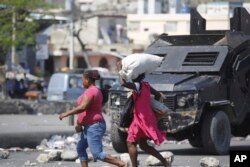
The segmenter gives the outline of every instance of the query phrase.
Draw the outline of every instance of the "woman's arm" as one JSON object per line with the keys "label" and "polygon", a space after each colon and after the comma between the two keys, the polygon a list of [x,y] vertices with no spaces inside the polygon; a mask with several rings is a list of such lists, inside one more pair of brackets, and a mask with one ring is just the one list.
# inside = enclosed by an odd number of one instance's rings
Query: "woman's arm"
{"label": "woman's arm", "polygon": [[159,101],[159,100],[162,101],[167,98],[166,97],[166,96],[161,93],[153,88],[153,87],[150,86],[151,95],[152,93],[155,97],[155,99]]}
{"label": "woman's arm", "polygon": [[80,113],[85,111],[91,102],[91,98],[86,96],[84,96],[81,104],[74,108],[59,115],[59,119],[61,120],[66,117],[72,115]]}
{"label": "woman's arm", "polygon": [[156,100],[159,100],[161,96],[160,92],[159,92],[152,87],[150,86],[151,95],[152,93],[154,95]]}
{"label": "woman's arm", "polygon": [[120,79],[121,86],[126,87],[126,88],[136,90],[136,85],[134,83],[130,82],[126,82],[126,80],[124,80],[121,76]]}

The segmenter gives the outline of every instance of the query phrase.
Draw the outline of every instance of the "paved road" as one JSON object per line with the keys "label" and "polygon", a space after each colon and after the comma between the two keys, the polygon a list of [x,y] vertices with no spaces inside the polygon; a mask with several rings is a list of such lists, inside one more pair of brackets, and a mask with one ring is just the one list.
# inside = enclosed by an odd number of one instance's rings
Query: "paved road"
{"label": "paved road", "polygon": [[[164,144],[156,149],[160,151],[172,151],[175,155],[174,161],[172,167],[199,167],[199,160],[204,157],[210,156],[211,155],[206,155],[202,150],[193,148],[187,143],[183,143],[185,144]],[[80,164],[73,162],[58,161],[42,164],[38,164],[36,161],[37,156],[41,153],[37,152],[21,152],[11,153],[9,158],[8,159],[0,160],[0,167],[22,167],[25,163],[25,162],[29,160],[32,162],[36,162],[38,167],[78,167],[81,165]],[[236,150],[250,150],[250,141],[242,141],[232,140],[231,149]],[[220,160],[221,167],[229,167],[229,155],[224,155],[226,156],[212,156]],[[112,165],[99,161],[97,162],[90,162],[89,165],[91,167],[112,167]],[[145,163],[145,159],[149,156],[144,153],[145,152],[140,152],[139,155],[140,163],[140,167],[141,167],[145,166],[144,161]],[[105,151],[111,154],[116,154],[112,148],[110,147],[105,147]]]}
{"label": "paved road", "polygon": [[[24,136],[28,134],[37,134],[33,130],[39,126],[41,138],[47,132],[56,133],[65,128],[72,132],[73,128],[72,126],[68,126],[68,120],[59,121],[57,115],[30,116],[30,115],[23,116],[17,115],[0,115],[0,141],[8,133],[13,135],[14,132],[18,134],[19,137]],[[202,158],[211,155],[207,155],[200,149],[196,149],[191,147],[187,142],[184,142],[180,144],[164,144],[156,148],[160,151],[170,151],[175,154],[175,158],[173,163],[173,167],[196,167],[200,166],[198,161]],[[36,162],[38,167],[78,167],[81,165],[74,162],[63,162],[65,161],[52,162],[44,164],[38,164],[36,161],[37,156],[42,152],[34,151],[32,152],[11,152],[9,159],[0,159],[0,167],[20,167],[24,166],[25,162],[29,160],[32,162]],[[231,143],[231,150],[250,150],[250,140],[239,140],[234,138]],[[224,156],[212,156],[220,160],[221,167],[229,167],[229,154]],[[89,167],[107,167],[112,165],[99,161],[97,162],[90,162]],[[141,167],[145,166],[144,163],[148,155],[143,152],[139,152],[139,156]],[[114,154],[118,154],[110,146],[104,148],[107,153]],[[108,116],[104,116],[106,120],[108,129],[110,128],[110,119]],[[27,134],[23,133],[26,132]]]}
{"label": "paved road", "polygon": [[50,138],[53,134],[69,135],[74,133],[74,128],[73,126],[69,126],[69,119],[66,119],[62,121],[59,121],[58,116],[59,115],[0,115],[0,148],[6,148],[15,146],[16,147],[34,147],[40,143],[42,139],[46,138]]}

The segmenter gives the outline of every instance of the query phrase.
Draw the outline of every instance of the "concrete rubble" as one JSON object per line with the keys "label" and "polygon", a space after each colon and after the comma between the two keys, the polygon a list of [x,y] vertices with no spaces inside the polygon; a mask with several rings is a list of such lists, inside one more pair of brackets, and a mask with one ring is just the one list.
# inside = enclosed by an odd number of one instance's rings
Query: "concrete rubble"
{"label": "concrete rubble", "polygon": [[73,136],[68,136],[70,137],[56,135],[52,136],[49,140],[45,139],[42,140],[40,145],[37,146],[36,149],[41,151],[43,150],[50,149],[67,150],[74,150],[76,149],[76,145],[79,139],[79,138],[78,134],[74,134]]}
{"label": "concrete rubble", "polygon": [[[77,143],[79,139],[79,134],[75,134],[72,136],[68,136],[68,137],[56,135],[52,136],[49,140],[45,139],[42,140],[40,145],[39,145],[35,148],[42,153],[37,157],[37,162],[42,163],[46,163],[50,161],[62,161],[60,160],[67,161],[75,161],[76,163],[80,163],[76,150]],[[129,155],[126,153],[124,154],[119,154],[111,155],[114,157],[118,159],[120,159],[126,162],[131,164]],[[106,134],[103,139],[103,146],[111,148],[112,146],[110,139],[110,135]],[[92,154],[91,154],[88,149],[88,155],[89,161],[93,161],[94,160]]]}
{"label": "concrete rubble", "polygon": [[215,159],[217,158],[211,157],[205,157],[200,160],[200,165],[203,167],[220,167],[220,163],[219,160]]}
{"label": "concrete rubble", "polygon": [[49,150],[48,157],[49,161],[60,161],[61,159],[61,157],[62,151],[58,150],[51,150],[50,152]]}
{"label": "concrete rubble", "polygon": [[245,139],[246,141],[250,141],[250,135],[248,135]]}
{"label": "concrete rubble", "polygon": [[10,153],[8,150],[0,149],[0,159],[7,159],[9,157]]}
{"label": "concrete rubble", "polygon": [[[37,150],[43,152],[37,157],[37,161],[40,163],[45,163],[51,161],[62,161],[60,160],[67,161],[80,161],[76,159],[78,158],[78,156],[76,151],[77,143],[79,140],[79,133],[78,135],[77,133],[72,136],[67,136],[69,137],[63,136],[55,135],[50,138],[49,140],[47,139],[43,139],[40,144],[36,148]],[[110,138],[108,135],[105,135],[103,139],[103,146],[106,147],[111,147],[111,143]],[[89,156],[89,160],[92,161],[93,159],[93,157],[90,153]]]}
{"label": "concrete rubble", "polygon": [[124,153],[120,155],[120,159],[126,163],[130,165],[128,166],[131,166],[131,163],[130,158],[128,153]]}
{"label": "concrete rubble", "polygon": [[40,113],[45,114],[60,113],[66,110],[67,109],[72,108],[75,104],[76,103],[68,101],[54,102],[55,101],[51,102],[46,100],[32,100],[14,99],[0,99],[0,106],[1,114],[36,114]]}
{"label": "concrete rubble", "polygon": [[49,162],[49,158],[48,154],[40,154],[37,158],[36,160],[40,163],[45,163]]}
{"label": "concrete rubble", "polygon": [[[162,165],[162,163],[156,158],[151,155],[147,157],[145,163],[147,166],[155,166]],[[161,152],[160,154],[166,159],[170,162],[173,162],[174,158],[174,154],[171,152]]]}
{"label": "concrete rubble", "polygon": [[66,150],[62,152],[61,155],[61,159],[65,161],[75,161],[78,157],[78,155],[76,151],[74,150]]}
{"label": "concrete rubble", "polygon": [[30,166],[37,166],[37,163],[36,162],[32,162],[29,160],[25,162],[24,165],[25,167]]}
{"label": "concrete rubble", "polygon": [[[7,149],[0,149],[0,159],[7,159],[11,152],[23,151],[25,152],[38,151],[42,153],[37,157],[36,162],[26,161],[24,166],[37,166],[37,163],[46,163],[52,161],[71,161],[76,163],[80,163],[76,150],[77,143],[79,139],[79,135],[77,133],[71,136],[66,136],[54,135],[49,139],[43,139],[40,144],[35,148],[37,149],[25,148],[14,147]],[[205,157],[200,160],[200,165],[203,167],[220,167],[220,161],[213,157]],[[154,166],[161,165],[160,161],[152,156],[148,156],[145,161],[145,165],[150,166]],[[112,156],[122,160],[127,163],[131,165],[130,158],[127,152],[123,154],[117,154]],[[107,132],[103,139],[103,146],[112,149],[112,145],[110,139],[109,132]],[[168,158],[172,162],[174,158],[173,152],[161,152],[164,158]],[[163,144],[184,144],[188,142],[187,140],[184,140],[180,142],[172,141],[167,141]],[[93,161],[93,157],[91,153],[87,149],[88,153],[89,161]],[[151,141],[147,141],[150,145],[155,146]],[[249,140],[249,135],[243,140]],[[137,161],[140,163],[140,160]]]}

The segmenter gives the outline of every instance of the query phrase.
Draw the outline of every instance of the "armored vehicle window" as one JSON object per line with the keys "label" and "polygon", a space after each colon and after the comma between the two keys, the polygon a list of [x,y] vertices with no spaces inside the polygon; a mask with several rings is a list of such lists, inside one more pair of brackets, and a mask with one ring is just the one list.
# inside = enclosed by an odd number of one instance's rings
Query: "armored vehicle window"
{"label": "armored vehicle window", "polygon": [[207,52],[203,53],[199,52],[194,52],[196,53],[188,53],[182,65],[185,66],[213,66],[216,60],[219,53],[217,52]]}
{"label": "armored vehicle window", "polygon": [[164,57],[168,55],[166,54],[153,54],[158,56],[160,57]]}

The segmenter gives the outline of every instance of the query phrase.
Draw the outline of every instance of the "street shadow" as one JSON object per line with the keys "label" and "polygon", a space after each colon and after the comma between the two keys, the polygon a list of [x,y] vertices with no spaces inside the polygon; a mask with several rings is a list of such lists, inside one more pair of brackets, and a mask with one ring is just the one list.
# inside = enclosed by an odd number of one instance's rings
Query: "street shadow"
{"label": "street shadow", "polygon": [[[179,148],[177,149],[158,149],[158,151],[162,152],[166,151],[170,151],[171,152],[175,155],[194,155],[205,156],[212,155],[207,153],[201,148],[185,148],[181,149]],[[249,146],[243,145],[245,146],[232,146],[231,145],[230,150],[245,151],[250,151],[250,144]],[[148,154],[140,150],[139,153],[140,154]]]}
{"label": "street shadow", "polygon": [[230,150],[245,151],[250,151],[250,145],[244,145],[242,146],[232,146],[231,145]]}
{"label": "street shadow", "polygon": [[[169,151],[171,152],[175,155],[200,155],[198,156],[203,155],[210,155],[206,153],[203,149],[197,148],[184,148],[182,149],[158,149],[159,152]],[[138,153],[142,154],[146,154],[145,152],[141,151]]]}

